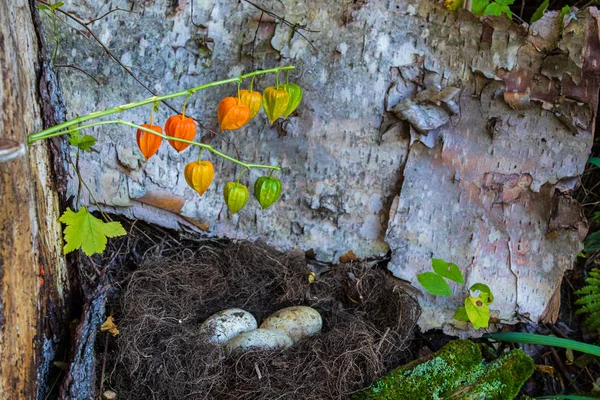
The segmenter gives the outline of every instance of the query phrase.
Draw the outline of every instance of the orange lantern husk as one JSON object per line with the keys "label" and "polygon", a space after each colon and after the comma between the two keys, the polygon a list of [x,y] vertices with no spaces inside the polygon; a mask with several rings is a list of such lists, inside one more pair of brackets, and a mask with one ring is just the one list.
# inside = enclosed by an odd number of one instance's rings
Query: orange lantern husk
{"label": "orange lantern husk", "polygon": [[249,119],[252,120],[258,113],[262,107],[263,98],[261,93],[254,91],[245,90],[241,90],[239,93],[240,102],[248,107],[250,111],[250,115]]}
{"label": "orange lantern husk", "polygon": [[[196,123],[192,118],[186,117],[183,115],[176,115],[169,117],[165,125],[165,134],[172,137],[192,141],[195,137],[197,128]],[[178,152],[185,150],[191,144],[172,140],[168,140],[169,144]]]}
{"label": "orange lantern husk", "polygon": [[[162,137],[153,134],[148,132],[141,129],[138,129],[136,133],[136,141],[140,150],[144,156],[147,161],[152,155],[156,154],[162,142]],[[161,126],[155,126],[147,124],[141,124],[142,127],[147,128],[161,134],[163,133]]]}
{"label": "orange lantern husk", "polygon": [[250,119],[250,110],[248,106],[240,102],[239,98],[231,97],[225,97],[219,104],[217,112],[218,119],[221,131],[238,129],[247,123]]}
{"label": "orange lantern husk", "polygon": [[184,177],[189,186],[201,195],[202,197],[210,185],[214,177],[214,165],[209,161],[204,160],[197,162],[191,162],[187,164],[184,170]]}

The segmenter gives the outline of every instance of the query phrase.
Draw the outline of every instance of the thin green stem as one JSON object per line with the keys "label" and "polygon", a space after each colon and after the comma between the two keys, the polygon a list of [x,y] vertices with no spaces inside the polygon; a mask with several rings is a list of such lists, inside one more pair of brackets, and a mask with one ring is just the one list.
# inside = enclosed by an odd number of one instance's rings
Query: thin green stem
{"label": "thin green stem", "polygon": [[205,149],[206,148],[201,148],[199,152],[198,159],[198,163],[202,162],[201,161],[202,156]]}
{"label": "thin green stem", "polygon": [[253,76],[251,80],[250,87],[250,92],[254,91],[253,90],[253,86],[255,78],[255,76]]}
{"label": "thin green stem", "polygon": [[182,119],[185,118],[185,113],[187,102],[189,99],[193,94],[191,91],[186,98],[185,98],[182,109]]}
{"label": "thin green stem", "polygon": [[238,89],[237,93],[238,103],[239,104],[241,100],[241,96],[240,92],[241,86],[242,81],[239,81],[238,84]]}
{"label": "thin green stem", "polygon": [[245,170],[244,168],[238,177],[237,182],[239,184],[240,184],[241,178],[243,174],[247,171],[249,171],[249,168],[245,168]]}
{"label": "thin green stem", "polygon": [[189,89],[177,92],[159,96],[155,96],[127,104],[77,117],[62,123],[33,134],[28,137],[28,145],[38,140],[49,138],[54,136],[58,136],[64,133],[55,133],[90,120],[95,119],[114,114],[123,112],[127,110],[135,108],[158,101],[162,101],[174,98],[185,96],[210,88],[235,82],[240,82],[244,79],[251,78],[255,76],[271,73],[278,73],[283,70],[291,70],[295,68],[294,66],[286,66],[269,69],[256,71],[236,77],[218,81],[212,82]]}
{"label": "thin green stem", "polygon": [[110,217],[104,213],[93,193],[83,179],[78,168],[74,165],[72,161],[70,163],[71,165],[74,169],[78,178],[79,182],[84,185],[84,186],[88,192],[98,210],[101,214],[105,220],[111,221]]}
{"label": "thin green stem", "polygon": [[145,127],[119,119],[109,120],[99,121],[69,129],[70,130],[52,133],[46,137],[53,137],[71,133],[84,129],[102,125],[115,124],[119,124],[128,126],[145,131],[168,140],[181,142],[200,147],[200,148],[205,149],[221,157],[239,165],[247,169],[257,168],[277,170],[281,170],[279,166],[272,166],[248,163],[240,161],[217,150],[211,145],[196,142],[169,136],[157,132]]}
{"label": "thin green stem", "polygon": [[278,91],[279,87],[278,87],[279,85],[279,71],[277,71],[276,74],[276,88]]}
{"label": "thin green stem", "polygon": [[289,71],[286,71],[286,84],[289,85]]}

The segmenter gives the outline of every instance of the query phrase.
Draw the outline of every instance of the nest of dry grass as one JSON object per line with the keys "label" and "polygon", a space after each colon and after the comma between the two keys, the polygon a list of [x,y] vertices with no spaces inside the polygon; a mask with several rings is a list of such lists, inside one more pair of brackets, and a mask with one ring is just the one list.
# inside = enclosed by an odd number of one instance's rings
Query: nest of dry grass
{"label": "nest of dry grass", "polygon": [[[400,363],[409,359],[408,345],[419,314],[418,303],[398,286],[399,282],[383,270],[367,263],[351,263],[333,267],[319,275],[311,285],[307,280],[309,272],[303,253],[276,253],[262,246],[241,241],[207,241],[194,246],[155,247],[131,275],[115,308],[120,331],[107,370],[110,374],[111,387],[124,399],[328,399],[343,398],[362,389]],[[251,312],[259,322],[274,311],[292,305],[308,305],[318,310],[323,318],[323,330],[319,336],[307,339],[288,349],[276,351],[254,351],[229,357],[219,346],[210,344],[199,330],[200,323],[214,313],[227,308],[238,307]]]}

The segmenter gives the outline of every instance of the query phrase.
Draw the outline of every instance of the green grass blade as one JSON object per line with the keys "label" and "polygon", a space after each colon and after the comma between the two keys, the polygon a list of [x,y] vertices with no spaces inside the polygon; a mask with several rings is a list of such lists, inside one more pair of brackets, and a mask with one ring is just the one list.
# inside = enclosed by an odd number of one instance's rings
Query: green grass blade
{"label": "green grass blade", "polygon": [[593,345],[573,340],[535,334],[508,332],[501,332],[497,333],[484,334],[484,338],[494,339],[500,341],[530,344],[545,345],[549,346],[565,348],[589,354],[596,356],[600,356],[600,347]]}

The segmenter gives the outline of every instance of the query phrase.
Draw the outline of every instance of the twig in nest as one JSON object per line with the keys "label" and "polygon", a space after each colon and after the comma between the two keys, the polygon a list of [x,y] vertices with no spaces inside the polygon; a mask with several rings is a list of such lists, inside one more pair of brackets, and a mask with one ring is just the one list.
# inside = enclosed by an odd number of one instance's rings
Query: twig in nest
{"label": "twig in nest", "polygon": [[93,80],[94,80],[97,85],[100,85],[100,82],[93,76],[92,75],[81,68],[70,64],[65,64],[67,65],[55,65],[55,68],[71,68],[76,70],[84,74]]}
{"label": "twig in nest", "polygon": [[300,25],[296,23],[292,23],[272,12],[263,8],[260,6],[249,0],[242,0],[251,5],[259,10],[264,13],[265,13],[273,18],[278,20],[292,29],[296,33],[304,39],[314,50],[318,52],[317,48],[300,30],[312,33],[316,33],[320,31],[309,30],[305,25]]}

